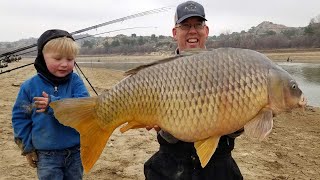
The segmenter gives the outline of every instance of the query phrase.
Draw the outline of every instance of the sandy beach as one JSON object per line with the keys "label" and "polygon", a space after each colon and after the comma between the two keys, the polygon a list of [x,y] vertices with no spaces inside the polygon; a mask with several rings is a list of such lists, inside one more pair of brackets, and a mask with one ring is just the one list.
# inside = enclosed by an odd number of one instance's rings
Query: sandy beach
{"label": "sandy beach", "polygon": [[[272,132],[264,141],[260,142],[254,141],[243,135],[236,139],[236,145],[233,155],[239,166],[243,175],[245,180],[316,180],[320,179],[320,108],[308,107],[303,111],[299,110],[294,112],[280,115],[274,119],[274,127]],[[99,179],[112,180],[140,180],[144,179],[143,170],[143,164],[148,159],[158,150],[158,144],[156,140],[156,132],[143,129],[131,130],[123,134],[117,129],[113,134],[99,159],[93,168],[89,173],[84,175],[84,180],[95,180]],[[27,163],[25,157],[20,155],[20,151],[17,147],[13,140],[13,132],[11,124],[11,110],[21,83],[36,73],[32,65],[30,66],[0,75],[0,109],[0,180],[19,180],[36,179],[36,169],[31,168]],[[110,70],[99,68],[89,68],[81,68],[99,94],[123,78],[123,71]],[[2,70],[10,69],[25,64],[25,62],[18,62],[10,63],[8,68]],[[94,93],[86,81],[86,84],[92,96],[96,95]]]}

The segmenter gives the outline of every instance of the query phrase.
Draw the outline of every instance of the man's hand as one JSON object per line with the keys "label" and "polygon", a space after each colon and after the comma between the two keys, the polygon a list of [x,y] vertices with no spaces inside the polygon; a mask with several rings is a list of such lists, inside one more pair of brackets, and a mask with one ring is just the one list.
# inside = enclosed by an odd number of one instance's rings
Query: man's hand
{"label": "man's hand", "polygon": [[159,126],[155,125],[156,126],[151,127],[153,126],[148,126],[145,128],[149,131],[154,128],[158,133],[161,129]]}
{"label": "man's hand", "polygon": [[37,108],[36,112],[45,112],[47,109],[48,108],[49,96],[46,92],[42,92],[43,97],[35,97],[33,98],[36,109]]}
{"label": "man's hand", "polygon": [[31,152],[27,154],[26,153],[26,158],[28,162],[31,167],[35,168],[37,167],[38,157],[35,151],[34,151],[32,152]]}

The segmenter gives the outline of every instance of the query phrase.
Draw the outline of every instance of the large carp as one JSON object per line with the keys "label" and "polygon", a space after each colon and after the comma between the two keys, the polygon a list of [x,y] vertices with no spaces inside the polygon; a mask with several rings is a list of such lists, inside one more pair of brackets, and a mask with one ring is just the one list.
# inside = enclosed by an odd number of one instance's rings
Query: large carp
{"label": "large carp", "polygon": [[56,118],[64,125],[73,127],[80,133],[82,162],[86,173],[90,170],[99,157],[113,131],[119,126],[126,123],[120,130],[124,132],[130,129],[157,125],[180,140],[188,142],[194,142],[202,167],[206,165],[216,148],[220,137],[243,128],[247,135],[262,139],[271,132],[273,124],[272,116],[281,112],[290,110],[297,107],[306,105],[306,101],[295,80],[285,71],[262,54],[251,50],[228,48],[220,48],[215,50],[189,54],[184,56],[174,57],[159,61],[133,69],[127,72],[127,77],[114,86],[108,91],[96,97],[73,99],[64,99],[50,103]]}

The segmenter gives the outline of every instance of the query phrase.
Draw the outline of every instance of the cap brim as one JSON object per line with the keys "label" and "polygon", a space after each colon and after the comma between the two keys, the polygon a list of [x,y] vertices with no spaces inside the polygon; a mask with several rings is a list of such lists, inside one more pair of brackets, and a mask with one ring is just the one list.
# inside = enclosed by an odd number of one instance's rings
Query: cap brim
{"label": "cap brim", "polygon": [[188,18],[193,17],[199,17],[206,21],[207,21],[204,17],[198,14],[190,14],[186,15],[177,20],[176,23],[177,24],[181,23],[183,21]]}

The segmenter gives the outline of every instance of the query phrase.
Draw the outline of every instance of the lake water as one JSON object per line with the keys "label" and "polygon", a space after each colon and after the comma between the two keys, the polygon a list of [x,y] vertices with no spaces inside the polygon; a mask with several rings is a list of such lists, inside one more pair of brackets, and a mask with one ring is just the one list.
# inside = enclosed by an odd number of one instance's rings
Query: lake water
{"label": "lake water", "polygon": [[[308,105],[310,105],[320,107],[320,64],[302,63],[292,63],[284,62],[282,63],[278,63],[281,67],[290,73],[295,79],[298,83],[300,88],[305,94],[308,100]],[[148,63],[146,62],[92,62],[79,62],[79,66],[80,65],[88,67],[95,67],[111,69],[122,70],[124,71],[135,67],[144,64]]]}

